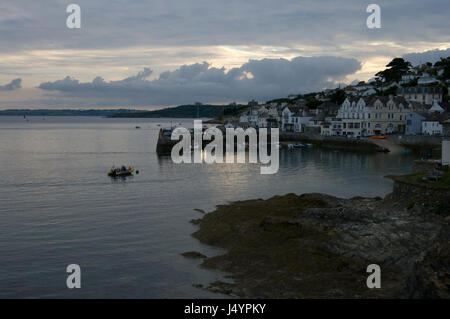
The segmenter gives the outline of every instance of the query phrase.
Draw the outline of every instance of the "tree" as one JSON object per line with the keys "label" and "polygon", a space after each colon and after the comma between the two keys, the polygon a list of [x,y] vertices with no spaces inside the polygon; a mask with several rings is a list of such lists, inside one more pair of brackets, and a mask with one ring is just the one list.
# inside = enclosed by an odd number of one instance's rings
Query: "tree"
{"label": "tree", "polygon": [[436,65],[438,63],[440,64],[437,66],[443,67],[443,72],[440,79],[445,81],[450,79],[450,57],[446,57],[448,58],[441,58],[441,60],[434,65]]}
{"label": "tree", "polygon": [[382,94],[380,95],[387,96],[392,95],[396,95],[398,88],[398,87],[394,85],[394,86],[389,88],[389,89],[382,91]]}
{"label": "tree", "polygon": [[311,99],[306,102],[306,106],[310,109],[316,109],[320,104],[321,106],[322,102],[317,100],[314,98],[312,99]]}
{"label": "tree", "polygon": [[407,73],[410,69],[411,67],[411,63],[406,61],[402,58],[394,58],[387,66],[386,64],[387,69],[384,70],[377,73],[376,76],[377,77],[384,80],[386,83],[394,81],[397,82],[401,80],[402,76],[403,75]]}
{"label": "tree", "polygon": [[344,102],[346,98],[346,94],[344,90],[342,89],[336,89],[330,96],[330,100],[335,103],[335,104],[340,105]]}

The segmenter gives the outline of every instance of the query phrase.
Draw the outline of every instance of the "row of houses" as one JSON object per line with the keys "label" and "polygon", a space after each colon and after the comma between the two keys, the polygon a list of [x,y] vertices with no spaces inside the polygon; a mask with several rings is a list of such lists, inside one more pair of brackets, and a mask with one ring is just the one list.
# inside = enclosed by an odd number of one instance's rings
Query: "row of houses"
{"label": "row of houses", "polygon": [[252,105],[247,112],[240,116],[239,125],[245,127],[280,127],[281,131],[286,132],[317,134],[328,136],[364,137],[375,135],[398,134],[417,135],[421,134],[430,135],[443,135],[443,129],[442,122],[448,120],[449,114],[436,100],[431,107],[415,101],[408,101],[402,96],[378,97],[349,97],[339,106],[331,102],[324,102],[316,109],[310,110],[305,106],[280,104]]}
{"label": "row of houses", "polygon": [[[393,86],[397,87],[396,95],[403,97],[408,101],[413,101],[428,105],[432,105],[435,100],[442,103],[444,92],[442,87],[433,82],[429,84],[422,84],[414,86],[408,87],[399,87],[399,83],[392,83],[388,85],[377,89],[381,91],[385,91]],[[349,86],[344,89],[345,93],[349,96],[358,97],[364,97],[376,95],[377,92],[375,84],[370,82],[369,83],[361,82],[358,84],[353,86]]]}
{"label": "row of houses", "polygon": [[417,111],[409,113],[407,116],[406,127],[406,135],[437,135],[441,136],[443,135],[447,136],[444,130],[443,123],[448,122],[450,116],[448,112],[440,105],[435,101],[431,108],[424,112]]}
{"label": "row of houses", "polygon": [[449,117],[449,113],[435,100],[433,105],[430,107],[424,104],[413,101],[407,101],[404,97],[398,96],[392,96],[388,97],[376,97],[353,99],[346,99],[339,110],[337,117],[328,122],[320,134],[327,135],[340,135],[354,137],[363,137],[375,135],[394,134],[419,135],[443,135],[443,129],[442,122],[446,121]]}
{"label": "row of houses", "polygon": [[396,94],[403,97],[408,101],[413,101],[428,105],[432,105],[435,100],[443,102],[444,88],[450,89],[450,80],[443,80],[444,68],[443,66],[434,66],[430,63],[421,65],[416,66],[408,70],[408,72],[404,74],[398,82],[382,83],[381,84],[374,78],[367,82],[363,81],[345,87],[344,90],[347,96],[361,97],[377,95],[381,91],[391,90],[396,87],[397,91]]}
{"label": "row of houses", "polygon": [[442,123],[449,119],[449,114],[436,100],[431,107],[414,101],[407,101],[404,97],[398,96],[391,96],[389,97],[376,97],[353,99],[346,99],[338,111],[336,118],[327,119],[322,125],[321,134],[331,136],[364,137],[375,135],[394,134],[421,135],[443,135],[443,128]]}

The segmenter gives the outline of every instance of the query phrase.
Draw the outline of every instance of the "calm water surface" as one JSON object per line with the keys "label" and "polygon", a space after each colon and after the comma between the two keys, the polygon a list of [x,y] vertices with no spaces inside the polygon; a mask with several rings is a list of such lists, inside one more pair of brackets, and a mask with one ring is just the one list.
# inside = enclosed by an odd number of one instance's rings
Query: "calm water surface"
{"label": "calm water surface", "polygon": [[[223,274],[201,269],[198,261],[186,259],[179,254],[186,251],[199,251],[211,256],[221,251],[202,245],[189,235],[197,229],[188,221],[201,215],[193,209],[213,210],[215,205],[243,199],[268,198],[276,194],[319,192],[345,197],[357,196],[383,196],[391,191],[392,183],[382,176],[412,171],[412,155],[394,154],[367,154],[317,149],[281,151],[279,173],[275,175],[260,175],[259,166],[254,164],[217,165],[195,164],[174,165],[169,157],[158,157],[155,152],[159,124],[170,127],[170,119],[116,119],[73,117],[30,117],[28,122],[20,117],[0,117],[0,163],[3,173],[0,182],[0,297],[48,298],[111,297],[164,298],[221,297],[195,288],[191,284],[209,282],[222,279]],[[106,176],[107,170],[113,165],[132,165],[140,170],[140,174],[125,180],[112,180]],[[66,289],[66,268],[71,263],[80,264],[82,272],[82,288],[73,290]],[[173,120],[188,126],[193,126],[192,120]]]}

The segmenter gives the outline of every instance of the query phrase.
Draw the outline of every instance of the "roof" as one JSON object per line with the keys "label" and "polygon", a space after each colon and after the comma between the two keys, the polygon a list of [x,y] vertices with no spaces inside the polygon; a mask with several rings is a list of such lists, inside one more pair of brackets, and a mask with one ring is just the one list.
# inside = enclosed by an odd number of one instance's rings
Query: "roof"
{"label": "roof", "polygon": [[439,113],[445,112],[444,108],[441,107],[437,101],[438,100],[435,100],[432,106],[428,111],[431,112],[441,112]]}
{"label": "roof", "polygon": [[368,103],[366,100],[366,104],[370,105],[374,103],[376,100],[380,100],[383,104],[385,104],[389,101],[389,97],[385,96],[376,96],[372,97],[367,97]]}
{"label": "roof", "polygon": [[449,120],[450,118],[450,114],[446,112],[442,113],[436,113],[438,112],[431,114],[427,114],[426,119],[423,121],[434,122],[439,122],[441,123]]}
{"label": "roof", "polygon": [[400,103],[408,107],[409,105],[409,104],[404,97],[400,96],[395,96],[393,99],[396,105],[400,104]]}

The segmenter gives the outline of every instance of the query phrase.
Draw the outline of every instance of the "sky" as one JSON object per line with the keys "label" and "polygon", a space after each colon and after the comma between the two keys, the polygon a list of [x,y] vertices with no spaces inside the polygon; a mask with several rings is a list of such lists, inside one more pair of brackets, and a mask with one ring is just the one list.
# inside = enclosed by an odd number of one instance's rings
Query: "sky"
{"label": "sky", "polygon": [[[354,0],[141,0],[17,0],[0,2],[0,109],[17,108],[150,108],[199,102],[206,103],[218,103],[245,102],[252,99],[263,101],[278,97],[338,87],[340,83],[370,79],[393,58],[403,56],[415,64],[437,60],[442,56],[450,56],[450,8],[448,0],[395,0],[370,2]],[[370,3],[377,3],[381,9],[381,29],[369,29],[365,23],[369,15],[365,10]],[[68,29],[66,8],[73,2],[81,7],[81,29]]]}

